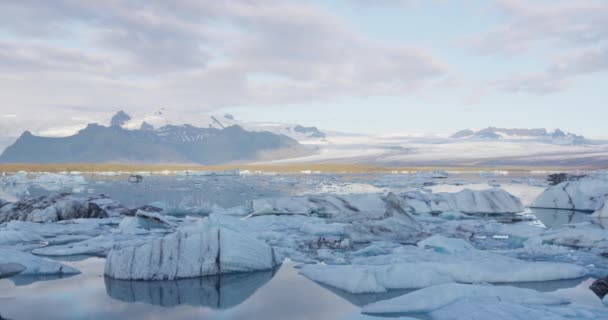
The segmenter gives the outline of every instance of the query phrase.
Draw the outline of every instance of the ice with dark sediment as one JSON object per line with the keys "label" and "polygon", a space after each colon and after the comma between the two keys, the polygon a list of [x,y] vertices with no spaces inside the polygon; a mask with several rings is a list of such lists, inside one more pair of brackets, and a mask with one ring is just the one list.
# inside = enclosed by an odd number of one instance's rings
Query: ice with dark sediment
{"label": "ice with dark sediment", "polygon": [[221,227],[214,227],[204,222],[201,226],[179,230],[159,239],[155,239],[139,246],[133,246],[112,250],[107,256],[104,274],[109,277],[116,279],[133,280],[170,280],[222,274],[270,270],[281,263],[280,258],[271,247],[264,242],[244,233]]}

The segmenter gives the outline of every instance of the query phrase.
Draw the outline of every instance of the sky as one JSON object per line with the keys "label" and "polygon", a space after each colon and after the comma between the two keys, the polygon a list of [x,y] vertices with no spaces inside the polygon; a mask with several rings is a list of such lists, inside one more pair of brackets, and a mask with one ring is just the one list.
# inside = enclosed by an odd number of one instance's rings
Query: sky
{"label": "sky", "polygon": [[0,144],[6,143],[25,130],[44,135],[69,135],[91,122],[107,123],[113,113],[120,109],[140,118],[162,109],[183,115],[192,125],[207,114],[231,113],[241,121],[280,122],[317,126],[325,130],[379,134],[416,132],[447,133],[466,128],[501,127],[532,127],[559,128],[590,137],[608,138],[608,1],[600,0],[478,0],[323,0],[230,0],[116,0],[94,1],[68,0],[0,0]]}

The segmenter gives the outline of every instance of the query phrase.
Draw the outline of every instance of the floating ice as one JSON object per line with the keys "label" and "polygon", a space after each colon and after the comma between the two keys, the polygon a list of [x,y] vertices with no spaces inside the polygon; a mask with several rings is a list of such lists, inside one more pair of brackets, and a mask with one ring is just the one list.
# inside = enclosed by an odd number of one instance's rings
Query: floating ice
{"label": "floating ice", "polygon": [[498,188],[493,188],[484,190],[475,190],[465,189],[459,192],[453,193],[439,192],[441,193],[430,193],[410,192],[399,195],[404,199],[406,211],[417,214],[436,213],[455,211],[468,214],[505,214],[516,213],[524,211],[524,207],[519,199],[502,189]]}
{"label": "floating ice", "polygon": [[24,275],[47,275],[70,274],[76,274],[81,273],[77,270],[58,262],[38,257],[28,253],[10,249],[0,249],[0,265],[8,263],[16,263],[24,266],[26,269],[19,274]]}
{"label": "floating ice", "polygon": [[273,249],[263,242],[247,235],[223,228],[212,227],[198,232],[189,232],[179,231],[159,239],[153,240],[141,246],[129,247],[111,251],[107,256],[104,274],[112,278],[128,280],[169,280],[230,273],[247,272],[269,270],[280,263]]}
{"label": "floating ice", "polygon": [[604,178],[589,177],[574,181],[567,181],[551,187],[546,190],[533,202],[532,207],[576,210],[593,212],[599,209],[608,198],[608,180]]}
{"label": "floating ice", "polygon": [[362,311],[369,314],[404,313],[428,313],[446,306],[463,299],[472,299],[481,298],[503,302],[509,302],[519,304],[546,305],[557,305],[569,303],[566,299],[529,289],[506,286],[476,285],[450,283],[448,284],[438,285],[418,290],[408,294],[388,300],[376,302],[365,306]]}
{"label": "floating ice", "polygon": [[7,204],[0,207],[0,223],[12,220],[28,221],[35,222],[50,222],[81,218],[104,218],[122,213],[126,208],[114,201],[104,196],[85,198],[76,197],[70,194],[52,194],[50,195],[30,198]]}
{"label": "floating ice", "polygon": [[414,247],[401,247],[394,250],[391,255],[355,258],[352,265],[305,265],[300,272],[310,279],[352,293],[365,293],[382,292],[393,289],[412,289],[453,282],[464,283],[478,283],[485,282],[498,283],[544,281],[577,278],[585,275],[589,272],[583,267],[571,264],[544,262],[527,262],[476,249],[463,244],[461,239],[450,239],[442,237],[434,237],[420,242],[420,246],[432,246],[432,251]]}
{"label": "floating ice", "polygon": [[7,278],[18,274],[24,271],[25,271],[26,267],[18,263],[14,263],[10,262],[8,263],[0,263],[0,279],[5,278]]}

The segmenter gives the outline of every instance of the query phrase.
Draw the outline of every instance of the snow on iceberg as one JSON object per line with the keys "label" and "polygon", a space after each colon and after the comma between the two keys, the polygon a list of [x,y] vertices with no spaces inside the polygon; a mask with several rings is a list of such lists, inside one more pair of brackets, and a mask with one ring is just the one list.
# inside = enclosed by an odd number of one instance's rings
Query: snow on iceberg
{"label": "snow on iceberg", "polygon": [[567,181],[551,187],[545,190],[533,203],[531,207],[540,208],[548,208],[574,210],[593,212],[599,209],[608,198],[608,179],[592,177],[588,177],[575,181]]}
{"label": "snow on iceberg", "polygon": [[484,190],[475,190],[465,189],[459,192],[453,193],[442,192],[436,193],[409,192],[399,195],[403,200],[406,211],[416,214],[438,213],[455,211],[467,214],[505,214],[518,213],[524,211],[524,207],[519,199],[501,188],[492,188]]}
{"label": "snow on iceberg", "polygon": [[273,249],[265,243],[249,236],[235,231],[223,228],[212,227],[198,232],[179,231],[159,239],[156,239],[142,245],[113,250],[107,255],[104,274],[109,277],[116,279],[131,280],[169,280],[232,273],[270,270],[281,263]]}
{"label": "snow on iceberg", "polygon": [[589,272],[586,268],[572,264],[545,262],[528,262],[477,249],[463,245],[462,240],[439,237],[434,237],[420,242],[421,247],[432,247],[428,249],[410,246],[405,246],[394,249],[390,255],[354,258],[351,265],[306,265],[300,270],[301,274],[314,281],[352,293],[366,293],[383,292],[393,289],[417,289],[445,283],[479,283],[484,282],[501,283],[543,281],[580,278]]}
{"label": "snow on iceberg", "polygon": [[77,274],[81,272],[76,269],[58,262],[35,256],[31,254],[11,249],[0,249],[0,265],[8,263],[16,263],[26,267],[19,275],[58,275]]}
{"label": "snow on iceberg", "polygon": [[529,289],[506,286],[477,285],[450,283],[421,289],[393,299],[375,302],[365,306],[362,311],[368,314],[413,313],[428,313],[446,306],[463,299],[470,299],[483,298],[487,300],[491,299],[502,302],[510,302],[518,304],[547,305],[554,305],[567,304],[569,301],[563,298]]}

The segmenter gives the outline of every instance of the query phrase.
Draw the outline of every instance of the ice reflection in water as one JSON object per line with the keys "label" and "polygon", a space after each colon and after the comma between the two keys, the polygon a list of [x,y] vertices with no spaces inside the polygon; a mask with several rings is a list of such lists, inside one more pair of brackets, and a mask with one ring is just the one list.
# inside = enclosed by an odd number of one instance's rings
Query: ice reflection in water
{"label": "ice reflection in water", "polygon": [[213,276],[172,281],[132,281],[118,280],[105,277],[105,285],[107,294],[114,299],[130,303],[137,302],[166,307],[174,307],[180,305],[186,305],[208,307],[215,309],[229,309],[242,303],[274,277],[275,271],[267,271],[265,272],[258,272]]}
{"label": "ice reflection in water", "polygon": [[599,225],[604,228],[608,228],[608,219],[604,218],[595,218],[589,213],[571,210],[551,209],[534,208],[530,210],[546,227],[552,229],[559,228],[565,225],[586,222],[591,222]]}

